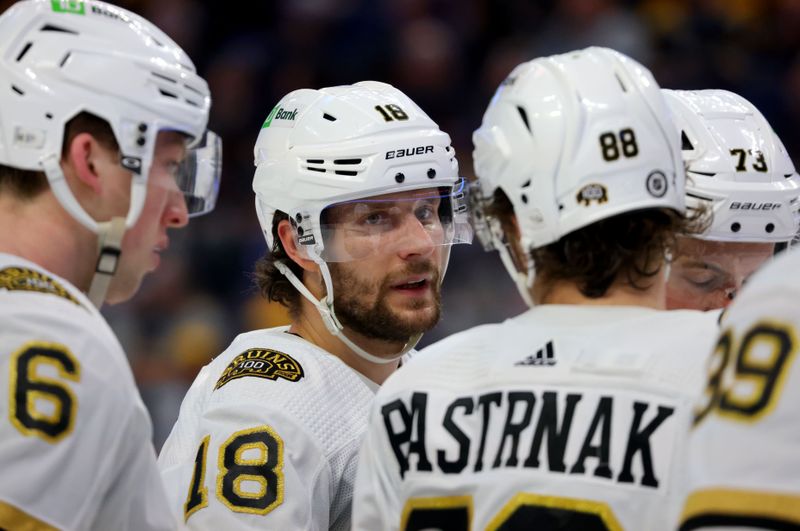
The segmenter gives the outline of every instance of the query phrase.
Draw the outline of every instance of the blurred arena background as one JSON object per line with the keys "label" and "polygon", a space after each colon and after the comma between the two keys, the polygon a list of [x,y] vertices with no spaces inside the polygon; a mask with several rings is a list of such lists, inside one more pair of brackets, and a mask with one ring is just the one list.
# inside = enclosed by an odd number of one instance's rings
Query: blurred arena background
{"label": "blurred arena background", "polygon": [[[740,93],[763,111],[797,163],[800,145],[800,0],[277,0],[273,1],[121,0],[116,3],[144,15],[172,36],[188,52],[211,87],[213,100],[210,127],[224,139],[224,165],[219,204],[213,214],[193,221],[187,230],[175,233],[157,275],[149,277],[134,301],[104,310],[130,357],[143,396],[153,416],[155,445],[159,449],[175,420],[181,399],[199,369],[243,331],[285,323],[283,309],[265,303],[251,284],[250,271],[265,247],[254,211],[251,189],[253,145],[265,116],[284,93],[297,88],[346,84],[367,79],[386,81],[405,91],[452,137],[463,175],[472,174],[471,137],[496,86],[515,65],[527,59],[593,45],[609,46],[634,57],[650,67],[662,87],[683,89],[724,88]],[[423,339],[421,345],[479,323],[500,321],[525,309],[495,254],[484,254],[477,244],[455,248],[445,283],[443,322]],[[0,11],[14,2],[0,0]]]}

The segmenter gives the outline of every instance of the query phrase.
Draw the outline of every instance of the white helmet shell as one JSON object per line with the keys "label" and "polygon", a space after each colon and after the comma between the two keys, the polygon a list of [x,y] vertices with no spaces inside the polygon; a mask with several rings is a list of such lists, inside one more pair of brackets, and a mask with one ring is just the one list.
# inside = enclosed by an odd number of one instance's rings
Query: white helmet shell
{"label": "white helmet shell", "polygon": [[[350,85],[318,89],[302,89],[289,93],[273,108],[263,125],[254,148],[256,170],[253,183],[258,218],[270,250],[274,248],[272,230],[276,212],[284,212],[294,221],[295,236],[307,254],[319,264],[326,288],[326,294],[319,302],[286,265],[279,261],[274,264],[305,298],[316,307],[329,331],[365,360],[378,364],[393,363],[414,346],[422,334],[416,334],[393,358],[378,357],[366,351],[347,337],[335,314],[333,286],[328,265],[323,257],[324,241],[321,225],[322,211],[332,204],[391,193],[429,188],[452,188],[459,181],[457,161],[448,136],[408,97],[390,85],[371,80]],[[468,225],[466,210],[453,211],[462,219],[460,223],[454,215],[454,225]],[[443,273],[449,252],[444,251]]]}
{"label": "white helmet shell", "polygon": [[149,21],[124,9],[95,0],[72,2],[44,0],[25,0],[16,3],[0,16],[0,164],[27,170],[45,171],[58,198],[68,211],[88,228],[97,231],[97,225],[53,175],[60,159],[66,123],[81,112],[88,112],[108,121],[120,147],[123,165],[133,173],[131,204],[126,221],[128,227],[133,225],[141,212],[157,134],[161,130],[180,131],[199,141],[205,131],[210,105],[210,94],[206,82],[196,74],[193,64],[179,46]]}
{"label": "white helmet shell", "polygon": [[800,221],[800,180],[784,146],[762,114],[747,100],[736,94],[723,90],[679,91],[663,90],[673,115],[675,125],[681,137],[683,158],[687,167],[687,204],[707,204],[713,211],[713,222],[705,233],[696,237],[703,239],[721,241],[766,242],[788,242],[797,234]]}
{"label": "white helmet shell", "polygon": [[325,207],[347,200],[422,188],[451,187],[458,181],[458,166],[449,137],[408,97],[390,85],[371,80],[347,86],[296,90],[285,96],[272,110],[263,125],[254,149],[256,170],[253,183],[259,220],[270,250],[273,245],[272,228],[275,211],[282,211],[314,231],[316,256],[320,256],[323,239],[320,230],[320,214]]}
{"label": "white helmet shell", "polygon": [[679,143],[664,99],[651,73],[636,61],[610,49],[593,47],[583,50],[538,59],[518,65],[498,88],[484,115],[482,125],[473,135],[475,169],[483,196],[490,199],[496,190],[503,190],[512,203],[521,233],[521,245],[526,249],[542,247],[556,241],[566,234],[608,217],[635,210],[662,207],[684,212],[684,173],[680,157]]}

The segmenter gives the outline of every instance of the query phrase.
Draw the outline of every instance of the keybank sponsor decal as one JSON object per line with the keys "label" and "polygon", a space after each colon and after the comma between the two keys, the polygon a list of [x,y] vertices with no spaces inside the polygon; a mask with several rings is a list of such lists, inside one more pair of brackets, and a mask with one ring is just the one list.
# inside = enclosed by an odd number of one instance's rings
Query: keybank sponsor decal
{"label": "keybank sponsor decal", "polygon": [[289,110],[285,109],[280,106],[275,106],[269,114],[261,128],[268,128],[272,124],[273,120],[281,120],[294,121],[296,117],[298,111],[297,109]]}

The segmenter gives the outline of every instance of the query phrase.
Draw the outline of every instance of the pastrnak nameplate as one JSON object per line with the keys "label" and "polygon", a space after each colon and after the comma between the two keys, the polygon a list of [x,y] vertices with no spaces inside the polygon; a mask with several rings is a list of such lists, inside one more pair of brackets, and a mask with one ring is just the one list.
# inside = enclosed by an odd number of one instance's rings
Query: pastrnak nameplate
{"label": "pastrnak nameplate", "polygon": [[299,381],[304,375],[302,367],[297,361],[287,354],[274,350],[259,348],[252,348],[235,357],[226,368],[214,387],[215,390],[220,388],[232,380],[239,378],[252,376],[274,380],[281,378],[293,382]]}

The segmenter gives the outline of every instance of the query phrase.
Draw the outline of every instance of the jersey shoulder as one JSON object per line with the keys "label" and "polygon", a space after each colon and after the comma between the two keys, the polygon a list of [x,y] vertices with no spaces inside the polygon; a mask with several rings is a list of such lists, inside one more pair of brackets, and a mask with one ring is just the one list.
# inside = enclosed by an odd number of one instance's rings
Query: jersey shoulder
{"label": "jersey shoulder", "polygon": [[394,373],[382,384],[378,394],[384,396],[398,390],[408,388],[430,380],[446,386],[451,381],[461,381],[474,371],[476,360],[492,343],[492,339],[500,336],[507,325],[503,323],[494,323],[474,327],[454,334],[440,340],[416,352],[399,370]]}
{"label": "jersey shoulder", "polygon": [[204,401],[201,410],[240,411],[247,406],[247,422],[260,421],[272,424],[289,424],[292,431],[297,429],[317,439],[328,453],[347,443],[354,433],[363,431],[374,393],[359,375],[338,358],[281,328],[254,331],[239,335],[225,351],[206,367],[201,375],[203,390],[197,398]]}
{"label": "jersey shoulder", "polygon": [[128,362],[122,347],[104,318],[83,293],[67,281],[32,263],[9,255],[0,254],[0,317],[3,321],[3,333],[0,340],[5,357],[9,355],[19,364],[28,358],[49,359],[53,363],[68,366],[75,365],[88,385],[83,387],[85,392],[101,387],[108,396],[138,394]]}
{"label": "jersey shoulder", "polygon": [[796,304],[800,297],[800,278],[797,273],[800,268],[800,247],[787,252],[777,258],[753,276],[727,311],[723,313],[722,321],[723,325],[730,322],[747,321],[777,317],[794,320],[796,324],[800,326],[800,305]]}
{"label": "jersey shoulder", "polygon": [[702,362],[710,351],[718,332],[718,312],[680,311],[660,311],[644,308],[546,305],[537,307],[501,323],[479,326],[446,338],[422,350],[410,363],[387,380],[378,394],[383,397],[398,391],[428,384],[442,387],[483,386],[489,382],[538,381],[574,381],[578,378],[592,378],[592,374],[619,375],[623,380],[635,372],[643,377],[677,385],[690,373],[702,370]]}

